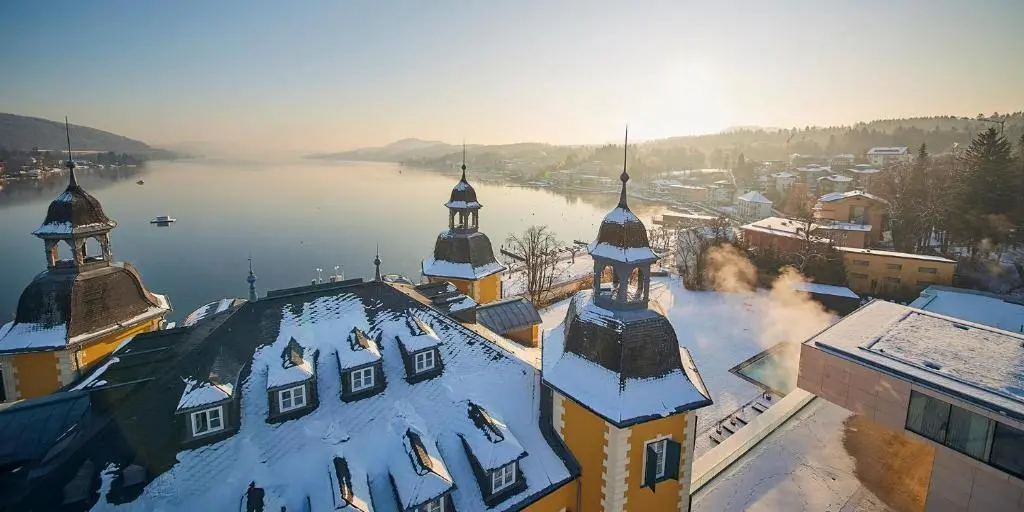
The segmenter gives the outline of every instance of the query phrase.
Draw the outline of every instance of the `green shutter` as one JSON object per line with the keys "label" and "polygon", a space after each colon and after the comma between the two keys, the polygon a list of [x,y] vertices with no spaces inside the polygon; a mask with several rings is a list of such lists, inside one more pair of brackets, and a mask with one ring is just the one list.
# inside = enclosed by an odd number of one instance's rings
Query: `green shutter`
{"label": "green shutter", "polygon": [[649,443],[646,447],[646,461],[644,471],[644,482],[643,487],[650,487],[653,492],[655,484],[657,467],[657,455],[652,446]]}
{"label": "green shutter", "polygon": [[665,465],[666,463],[665,474],[666,478],[678,479],[679,475],[680,456],[681,450],[681,444],[671,440],[668,440],[666,450],[666,454]]}

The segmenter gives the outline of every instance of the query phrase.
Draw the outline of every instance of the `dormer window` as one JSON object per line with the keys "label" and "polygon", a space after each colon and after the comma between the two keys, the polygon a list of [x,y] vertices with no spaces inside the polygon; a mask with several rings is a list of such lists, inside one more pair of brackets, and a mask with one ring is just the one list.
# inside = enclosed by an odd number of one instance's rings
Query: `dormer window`
{"label": "dormer window", "polygon": [[417,374],[434,369],[436,365],[435,360],[435,353],[432,349],[427,351],[419,352],[414,355],[415,365],[415,370]]}
{"label": "dormer window", "polygon": [[278,391],[279,405],[279,409],[282,413],[301,408],[306,405],[306,399],[305,386],[298,386],[291,388]]}
{"label": "dormer window", "polygon": [[420,507],[420,512],[444,512],[445,508],[444,504],[446,499],[442,497],[431,501],[427,503]]}
{"label": "dormer window", "polygon": [[516,481],[516,471],[517,463],[513,462],[494,470],[491,474],[491,492],[495,494],[513,485]]}
{"label": "dormer window", "polygon": [[198,411],[191,413],[192,435],[197,436],[206,435],[223,430],[224,426],[223,415],[223,406],[220,406]]}
{"label": "dormer window", "polygon": [[352,392],[359,392],[374,387],[374,366],[351,371],[351,388]]}
{"label": "dormer window", "polygon": [[350,332],[347,339],[348,343],[339,347],[336,353],[338,360],[342,387],[341,392],[341,399],[346,402],[362,399],[375,395],[383,391],[385,386],[381,354],[378,341],[372,338],[359,328],[353,328]]}

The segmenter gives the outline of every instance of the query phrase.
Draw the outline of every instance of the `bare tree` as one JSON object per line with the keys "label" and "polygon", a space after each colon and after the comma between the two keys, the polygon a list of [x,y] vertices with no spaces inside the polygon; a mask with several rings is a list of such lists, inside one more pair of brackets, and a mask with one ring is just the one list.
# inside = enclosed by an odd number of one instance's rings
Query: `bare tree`
{"label": "bare tree", "polygon": [[684,286],[689,289],[698,290],[707,289],[711,284],[711,277],[708,270],[708,255],[710,250],[714,248],[730,242],[732,227],[728,218],[721,216],[706,222],[705,226],[682,228],[678,229],[671,238],[674,239],[675,264],[683,280]]}
{"label": "bare tree", "polygon": [[570,257],[570,263],[575,263],[575,256],[576,256],[586,251],[586,246],[572,242],[566,244],[565,251],[569,253]]}
{"label": "bare tree", "polygon": [[531,301],[538,303],[542,300],[542,296],[551,290],[559,259],[559,255],[564,248],[547,226],[535,226],[528,227],[523,233],[509,235],[505,242],[508,252],[522,263],[522,270],[525,275],[527,294]]}

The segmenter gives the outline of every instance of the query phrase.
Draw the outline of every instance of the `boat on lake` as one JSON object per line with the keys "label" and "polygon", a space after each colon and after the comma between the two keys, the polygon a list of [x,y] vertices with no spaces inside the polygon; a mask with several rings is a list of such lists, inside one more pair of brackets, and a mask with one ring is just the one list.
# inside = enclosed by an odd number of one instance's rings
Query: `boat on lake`
{"label": "boat on lake", "polygon": [[144,180],[139,180],[135,183],[137,183],[137,185],[143,185],[145,184]]}
{"label": "boat on lake", "polygon": [[151,224],[162,225],[168,225],[172,223],[176,222],[177,219],[169,216],[162,215],[155,217],[152,221],[151,219]]}

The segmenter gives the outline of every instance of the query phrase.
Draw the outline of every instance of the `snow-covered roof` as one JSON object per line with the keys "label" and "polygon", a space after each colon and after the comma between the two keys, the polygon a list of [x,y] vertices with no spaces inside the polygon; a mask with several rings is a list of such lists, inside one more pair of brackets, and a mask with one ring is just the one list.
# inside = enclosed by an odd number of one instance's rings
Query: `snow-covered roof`
{"label": "snow-covered roof", "polygon": [[187,316],[181,324],[186,327],[194,325],[208,316],[226,311],[233,304],[235,299],[225,298],[217,301],[213,301],[198,308]]}
{"label": "snow-covered roof", "polygon": [[[292,509],[333,510],[337,488],[324,474],[337,456],[345,459],[356,486],[362,473],[369,479],[369,493],[375,510],[396,510],[395,486],[406,486],[404,476],[392,487],[388,473],[404,471],[393,456],[404,456],[404,469],[416,474],[402,441],[408,429],[420,432],[429,458],[441,462],[453,489],[450,495],[456,510],[487,510],[461,436],[479,432],[467,415],[467,402],[478,404],[503,422],[527,454],[518,463],[526,488],[491,508],[495,510],[518,509],[570,480],[573,474],[538,423],[537,370],[467,327],[382,282],[369,282],[294,290],[242,305],[225,320],[223,314],[177,332],[190,337],[211,323],[222,322],[212,333],[187,343],[197,343],[196,357],[222,349],[250,361],[252,370],[234,391],[240,405],[238,431],[209,445],[167,453],[162,469],[133,501],[137,509],[236,510],[249,482],[253,481],[266,492],[267,502]],[[321,352],[315,363],[318,403],[310,412],[289,421],[268,423],[267,378],[270,365],[280,365],[282,351],[291,339],[301,340],[306,352]],[[339,399],[342,386],[337,358],[331,354],[350,349],[346,334],[357,327],[379,342],[385,391],[347,403]],[[409,334],[409,315],[415,316],[442,341],[438,347],[445,371],[433,378],[415,383],[406,382],[404,362],[396,338]],[[166,410],[175,408],[179,396],[165,397],[163,380],[158,388],[137,395],[146,398],[140,420],[163,426],[170,423]],[[427,487],[412,492],[399,490],[404,503],[429,493]],[[180,371],[196,372],[190,365],[205,359],[190,358]],[[177,443],[180,432],[167,426],[164,431]],[[110,507],[106,493],[100,493],[99,508]],[[151,440],[161,447],[169,442],[159,435]],[[104,486],[117,473],[103,472]],[[168,493],[167,488],[188,489],[188,493]],[[133,345],[156,335],[152,333],[137,338]],[[174,374],[173,383],[185,384]]]}
{"label": "snow-covered roof", "polygon": [[793,289],[811,293],[859,299],[858,295],[848,288],[839,286],[822,284],[802,281],[795,281],[791,283]]}
{"label": "snow-covered roof", "polygon": [[838,222],[840,221],[829,222],[826,220],[813,226],[816,229],[846,231],[854,231],[869,232],[874,228],[869,224],[864,224],[849,222]]}
{"label": "snow-covered roof", "polygon": [[796,175],[787,171],[781,171],[771,175],[772,177],[777,178],[794,178],[797,176]]}
{"label": "snow-covered roof", "polygon": [[923,384],[1019,420],[1024,419],[1024,335],[1010,332],[889,302],[875,300],[805,342],[823,350],[904,379]]}
{"label": "snow-covered roof", "polygon": [[757,191],[750,191],[738,197],[737,200],[747,201],[748,202],[761,203],[772,204],[772,201],[759,192]]}
{"label": "snow-covered roof", "polygon": [[284,366],[280,364],[269,364],[268,369],[267,388],[269,389],[309,381],[314,375],[314,368],[309,359],[304,359],[300,363]]}
{"label": "snow-covered roof", "polygon": [[116,227],[114,220],[109,222],[102,222],[86,224],[74,226],[69,222],[52,222],[44,224],[32,232],[33,235],[40,236],[60,236],[106,230]]}
{"label": "snow-covered roof", "polygon": [[628,248],[618,247],[608,243],[593,243],[590,247],[589,253],[591,257],[602,257],[628,263],[647,260],[657,260],[659,256],[649,247],[640,247]]}
{"label": "snow-covered roof", "polygon": [[43,351],[64,348],[68,342],[67,335],[67,323],[50,326],[32,323],[19,323],[9,322],[0,329],[0,353],[11,352]]}
{"label": "snow-covered roof", "polygon": [[329,482],[334,492],[334,509],[349,512],[373,512],[370,489],[367,475],[361,468],[349,466],[347,460],[339,456],[335,456],[328,469]]}
{"label": "snow-covered roof", "polygon": [[469,419],[477,429],[467,429],[462,435],[470,450],[483,470],[490,471],[499,468],[526,456],[526,452],[504,422],[497,418],[481,407],[471,402],[467,405]]}
{"label": "snow-covered roof", "polygon": [[337,351],[337,355],[340,366],[342,370],[347,370],[376,362],[381,360],[381,354],[377,342],[367,336],[365,332],[356,327],[351,330],[347,339],[348,345],[339,345]]}
{"label": "snow-covered roof", "polygon": [[482,204],[477,201],[465,201],[460,200],[456,201],[450,201],[445,203],[445,207],[456,209],[478,209],[482,208]]}
{"label": "snow-covered roof", "polygon": [[816,179],[820,180],[818,181],[825,180],[836,182],[852,182],[853,178],[841,175],[836,174],[834,175],[824,176]]}
{"label": "snow-covered roof", "polygon": [[678,180],[668,179],[660,179],[656,180],[652,180],[650,184],[667,187],[677,185],[682,185]]}
{"label": "snow-covered roof", "polygon": [[921,296],[909,305],[912,307],[939,314],[952,316],[973,322],[1013,332],[1024,333],[1024,298],[1004,296],[980,291],[955,288],[933,284],[921,292]]}
{"label": "snow-covered roof", "polygon": [[[803,236],[801,233],[807,226],[806,222],[780,217],[769,217],[741,226],[741,229],[748,230],[757,231],[780,236],[790,237]],[[812,224],[811,229],[817,228],[817,224]]]}
{"label": "snow-covered roof", "polygon": [[476,280],[502,271],[506,268],[501,264],[497,262],[490,262],[480,266],[475,267],[470,263],[460,263],[438,260],[431,256],[423,260],[422,269],[422,273],[427,276],[448,277],[459,279]]}
{"label": "snow-covered roof", "polygon": [[835,192],[823,195],[819,199],[820,202],[831,202],[852,197],[862,197],[888,204],[888,201],[880,197],[861,190],[852,190],[854,191],[840,192]]}
{"label": "snow-covered roof", "polygon": [[801,172],[808,173],[831,172],[831,168],[812,164],[805,167],[798,168],[797,170]]}
{"label": "snow-covered roof", "polygon": [[908,147],[873,147],[868,150],[867,155],[903,155],[908,153]]}
{"label": "snow-covered roof", "polygon": [[440,454],[435,441],[417,429],[409,428],[401,438],[401,444],[392,448],[388,468],[402,510],[412,509],[446,494],[454,489],[454,482]]}
{"label": "snow-covered roof", "polygon": [[233,386],[227,383],[219,384],[198,381],[193,379],[186,379],[186,386],[177,406],[178,411],[211,404],[223,401],[231,398],[233,391]]}
{"label": "snow-covered roof", "polygon": [[837,249],[844,252],[866,254],[872,254],[891,257],[947,263],[957,263],[954,260],[938,256],[922,255],[918,254],[870,249],[847,247],[838,247]]}
{"label": "snow-covered roof", "polygon": [[850,172],[860,174],[874,174],[880,172],[880,169],[872,168],[868,166],[856,166],[855,168],[851,168],[846,170],[846,172]]}
{"label": "snow-covered roof", "polygon": [[432,328],[422,320],[411,315],[406,318],[407,332],[403,332],[397,335],[399,341],[407,353],[411,353],[438,347],[441,343],[441,340]]}
{"label": "snow-covered roof", "polygon": [[[661,376],[649,378],[629,378],[565,349],[565,322],[546,333],[542,346],[542,374],[544,382],[616,425],[628,425],[644,419],[667,416],[708,405],[711,398],[687,350],[679,347],[682,369],[673,370]],[[578,293],[569,307],[578,307],[577,315],[584,320],[616,324],[613,312],[600,307],[588,298],[592,292],[584,291]]]}

